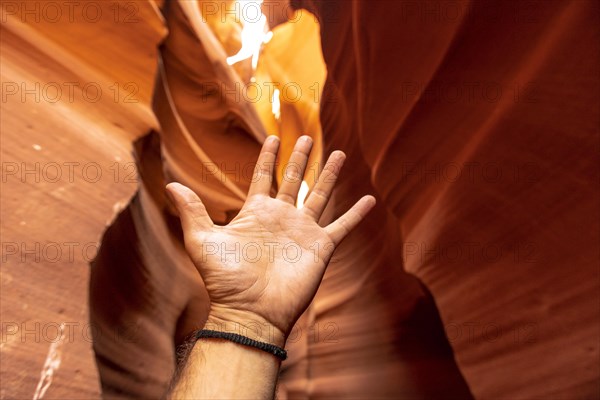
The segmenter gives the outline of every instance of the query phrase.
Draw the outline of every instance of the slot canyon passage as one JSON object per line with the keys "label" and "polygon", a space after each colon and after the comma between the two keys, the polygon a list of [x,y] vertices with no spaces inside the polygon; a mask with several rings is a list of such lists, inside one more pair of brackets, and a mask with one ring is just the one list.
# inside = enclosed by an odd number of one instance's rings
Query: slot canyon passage
{"label": "slot canyon passage", "polygon": [[304,180],[310,190],[326,154],[343,149],[348,159],[322,222],[332,221],[365,193],[376,195],[379,204],[335,252],[319,291],[287,342],[289,357],[282,365],[277,398],[524,399],[592,399],[600,397],[599,256],[599,7],[596,1],[290,1],[265,1],[261,19],[242,1],[93,1],[78,2],[2,2],[2,137],[1,398],[159,398],[167,388],[176,363],[176,347],[205,322],[208,300],[199,276],[184,250],[180,223],[163,187],[176,180],[198,192],[214,222],[223,225],[234,217],[244,202],[260,146],[269,133],[280,136],[284,161],[298,136],[308,133],[316,142]]}

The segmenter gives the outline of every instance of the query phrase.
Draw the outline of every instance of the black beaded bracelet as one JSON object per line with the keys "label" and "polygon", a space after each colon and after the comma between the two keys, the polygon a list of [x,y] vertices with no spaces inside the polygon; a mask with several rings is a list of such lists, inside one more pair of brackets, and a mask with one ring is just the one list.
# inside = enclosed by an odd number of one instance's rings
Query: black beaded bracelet
{"label": "black beaded bracelet", "polygon": [[209,330],[199,330],[196,334],[196,340],[203,338],[213,338],[229,340],[235,343],[259,349],[275,356],[284,361],[287,357],[287,351],[280,347],[268,343],[257,341],[247,337],[234,333]]}

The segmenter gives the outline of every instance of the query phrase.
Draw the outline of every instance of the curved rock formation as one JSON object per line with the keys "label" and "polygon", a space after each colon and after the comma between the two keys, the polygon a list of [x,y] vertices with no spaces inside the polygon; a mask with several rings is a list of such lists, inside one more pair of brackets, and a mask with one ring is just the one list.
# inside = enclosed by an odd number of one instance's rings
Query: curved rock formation
{"label": "curved rock formation", "polygon": [[320,16],[324,58],[328,67],[328,81],[323,98],[335,98],[321,109],[325,151],[339,148],[364,160],[372,185],[393,217],[401,238],[392,245],[406,270],[420,279],[433,295],[460,368],[474,395],[479,398],[593,398],[599,396],[598,299],[598,164],[589,149],[598,149],[598,59],[599,33],[597,4],[585,1],[509,2],[473,1],[416,3],[412,2],[323,2],[306,0],[295,2]]}
{"label": "curved rock formation", "polygon": [[[57,24],[41,2],[37,12],[11,1],[2,3],[2,179],[11,189],[2,191],[2,364],[2,398],[160,397],[165,391],[177,359],[176,347],[205,322],[207,301],[202,282],[183,249],[179,222],[163,190],[173,179],[192,187],[203,199],[212,218],[220,224],[232,219],[243,203],[260,144],[269,132],[281,136],[284,160],[299,134],[312,134],[316,145],[305,181],[310,189],[325,154],[339,148],[349,156],[323,223],[338,215],[366,192],[378,196],[378,207],[335,253],[316,298],[288,340],[289,359],[283,364],[278,394],[279,398],[597,398],[600,394],[598,271],[599,216],[598,169],[593,150],[598,148],[599,5],[588,0],[529,2],[479,1],[266,1],[265,12],[274,33],[254,66],[249,58],[230,66],[226,60],[242,48],[244,25],[233,1],[151,1],[143,2],[83,2],[88,14],[76,7],[73,22],[65,7]],[[56,99],[38,89],[42,101],[35,101],[35,83],[47,88],[75,83],[75,98]],[[94,180],[82,166],[95,162],[105,179]],[[89,273],[87,265],[106,225],[110,223]],[[59,180],[48,174],[52,162],[64,167]],[[92,85],[103,93],[96,102],[89,99]],[[93,7],[100,7],[100,18],[91,21]],[[65,255],[52,258],[55,243]],[[139,179],[130,178],[134,162]],[[74,165],[74,179],[66,172]]]}

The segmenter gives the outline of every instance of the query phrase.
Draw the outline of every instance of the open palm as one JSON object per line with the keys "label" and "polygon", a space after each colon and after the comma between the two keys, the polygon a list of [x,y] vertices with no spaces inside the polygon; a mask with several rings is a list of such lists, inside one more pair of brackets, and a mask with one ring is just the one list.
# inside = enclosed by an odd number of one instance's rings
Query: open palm
{"label": "open palm", "polygon": [[186,248],[203,279],[211,302],[209,321],[214,323],[231,322],[247,326],[265,325],[272,330],[270,340],[282,344],[296,321],[314,297],[335,247],[360,222],[375,203],[373,196],[365,196],[341,217],[326,227],[319,226],[318,221],[326,206],[345,157],[341,150],[331,154],[314,188],[307,198],[303,208],[296,208],[295,204],[312,145],[310,138],[304,135],[297,142],[286,168],[286,173],[276,198],[269,197],[279,142],[276,136],[269,136],[263,146],[256,167],[256,172],[245,203],[239,214],[226,226],[214,225],[197,195],[188,188],[176,183],[169,184],[167,188],[178,210],[182,223]]}

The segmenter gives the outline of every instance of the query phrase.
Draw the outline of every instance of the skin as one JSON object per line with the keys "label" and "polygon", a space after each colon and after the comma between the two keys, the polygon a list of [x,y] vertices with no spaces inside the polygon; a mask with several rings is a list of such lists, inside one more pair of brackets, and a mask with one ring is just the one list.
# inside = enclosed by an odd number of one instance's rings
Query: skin
{"label": "skin", "polygon": [[[300,210],[295,204],[313,142],[307,135],[299,138],[288,163],[283,181],[275,198],[269,196],[273,181],[273,172],[279,145],[278,137],[271,136],[266,139],[258,159],[254,177],[245,203],[239,214],[226,226],[214,225],[199,197],[190,189],[178,183],[167,184],[167,190],[180,215],[186,248],[205,284],[210,300],[210,310],[205,329],[233,332],[282,347],[295,323],[314,298],[334,249],[366,215],[375,204],[374,196],[364,196],[354,206],[338,219],[325,227],[319,226],[318,222],[328,202],[345,158],[344,152],[336,151],[331,154],[316,184]],[[272,355],[253,348],[218,339],[203,339],[196,342],[173,385],[168,398],[241,398],[268,399],[274,397],[280,360]]]}

